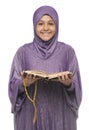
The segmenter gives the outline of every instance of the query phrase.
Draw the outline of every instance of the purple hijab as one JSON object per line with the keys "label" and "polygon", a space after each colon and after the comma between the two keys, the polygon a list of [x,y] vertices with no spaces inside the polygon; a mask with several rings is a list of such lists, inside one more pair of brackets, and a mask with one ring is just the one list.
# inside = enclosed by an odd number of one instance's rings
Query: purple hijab
{"label": "purple hijab", "polygon": [[[37,51],[37,55],[41,58],[46,59],[52,54],[56,47],[58,42],[57,43],[58,37],[58,15],[55,9],[49,6],[43,6],[39,8],[35,11],[33,18],[34,30],[34,42],[33,40],[36,49]],[[36,34],[36,27],[37,23],[41,18],[43,15],[48,15],[52,18],[55,23],[56,27],[56,32],[53,38],[50,40],[46,42],[42,41]]]}

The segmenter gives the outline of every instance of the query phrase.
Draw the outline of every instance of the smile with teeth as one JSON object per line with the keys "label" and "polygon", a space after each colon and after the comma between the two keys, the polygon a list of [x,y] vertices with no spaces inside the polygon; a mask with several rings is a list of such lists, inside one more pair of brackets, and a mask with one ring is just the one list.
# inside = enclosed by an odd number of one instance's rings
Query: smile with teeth
{"label": "smile with teeth", "polygon": [[50,32],[41,32],[41,34],[46,35],[48,35],[52,33]]}

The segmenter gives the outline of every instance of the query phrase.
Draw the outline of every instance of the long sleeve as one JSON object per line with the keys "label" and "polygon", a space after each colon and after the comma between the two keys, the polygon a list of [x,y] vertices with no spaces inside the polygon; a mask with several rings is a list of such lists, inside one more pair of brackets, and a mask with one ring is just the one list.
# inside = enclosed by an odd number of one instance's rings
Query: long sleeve
{"label": "long sleeve", "polygon": [[79,67],[77,58],[74,50],[72,49],[73,50],[69,50],[68,53],[67,57],[68,61],[68,70],[73,73],[73,80],[71,85],[70,88],[66,89],[67,88],[64,88],[64,92],[65,94],[66,100],[69,106],[77,117],[78,115],[78,110],[81,103],[82,97],[82,91],[81,80]]}
{"label": "long sleeve", "polygon": [[16,55],[15,55],[12,63],[10,75],[9,82],[9,96],[12,106],[12,112],[18,111],[20,109],[23,102],[25,98],[24,88],[23,88],[22,84],[22,80],[20,74],[23,69],[23,68],[22,64],[23,66],[22,59],[22,55],[20,51],[17,51]]}

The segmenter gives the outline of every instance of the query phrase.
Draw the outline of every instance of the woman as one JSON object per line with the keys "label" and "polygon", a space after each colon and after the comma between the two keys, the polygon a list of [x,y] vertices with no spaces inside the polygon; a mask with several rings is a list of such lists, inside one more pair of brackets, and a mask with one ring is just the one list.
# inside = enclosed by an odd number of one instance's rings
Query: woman
{"label": "woman", "polygon": [[[29,43],[24,45],[18,49],[14,57],[11,70],[9,84],[9,95],[12,106],[12,111],[14,114],[14,130],[76,130],[76,122],[78,114],[78,110],[81,102],[81,85],[80,74],[79,70],[78,63],[74,49],[70,46],[64,43],[60,42],[58,42],[58,15],[56,11],[53,7],[47,6],[42,6],[36,10],[33,17],[34,31],[34,38],[33,42],[29,44]],[[68,71],[72,72],[73,76],[73,78],[68,76],[66,73],[60,77],[58,77],[58,81],[52,81],[40,80],[39,78],[35,77],[32,75],[25,75],[25,78],[23,71],[25,70],[40,70],[44,71],[48,74],[57,72]],[[30,99],[29,97],[28,95],[30,95]]]}

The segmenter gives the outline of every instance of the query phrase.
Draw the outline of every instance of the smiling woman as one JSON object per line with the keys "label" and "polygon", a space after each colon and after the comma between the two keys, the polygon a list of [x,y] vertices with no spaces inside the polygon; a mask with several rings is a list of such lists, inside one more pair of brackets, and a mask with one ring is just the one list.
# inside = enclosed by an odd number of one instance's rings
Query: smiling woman
{"label": "smiling woman", "polygon": [[54,35],[56,31],[56,26],[52,18],[48,15],[46,15],[42,16],[42,17],[38,22],[36,26],[36,33],[39,37],[41,39],[44,41],[49,41]]}
{"label": "smiling woman", "polygon": [[[77,58],[74,49],[69,45],[65,43],[61,42],[58,41],[58,25],[59,21],[57,12],[56,11],[53,7],[47,6],[42,6],[36,10],[33,17],[34,33],[34,38],[32,42],[30,43],[25,44],[18,49],[13,59],[10,76],[9,83],[9,96],[11,103],[12,107],[12,111],[14,115],[14,130],[75,130],[77,129],[76,125],[76,121],[78,116],[78,112],[80,105],[82,96],[81,81],[80,73]],[[42,79],[37,77],[30,73],[29,75],[26,73],[22,73],[28,71],[33,70],[40,71],[44,72],[45,71],[47,75],[51,73],[65,72],[61,74],[63,75],[57,77],[57,81],[53,80],[47,80],[46,78]],[[69,72],[71,72],[71,76],[68,76]]]}

